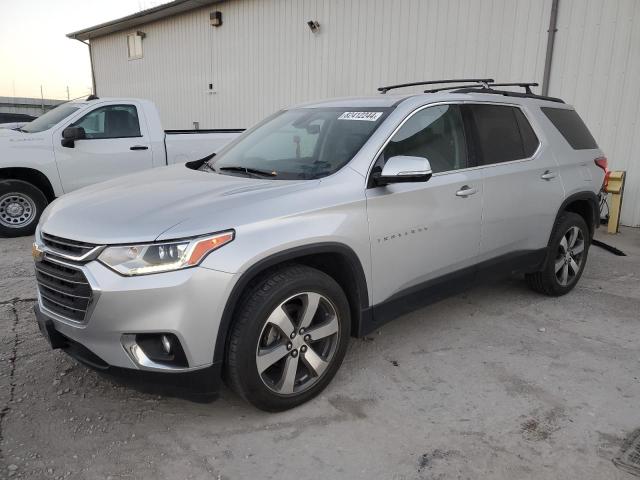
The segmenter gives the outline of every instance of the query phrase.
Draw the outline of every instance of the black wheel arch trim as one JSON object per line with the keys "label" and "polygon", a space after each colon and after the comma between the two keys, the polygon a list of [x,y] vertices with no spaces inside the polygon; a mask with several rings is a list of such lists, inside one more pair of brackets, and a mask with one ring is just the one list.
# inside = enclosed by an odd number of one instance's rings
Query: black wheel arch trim
{"label": "black wheel arch trim", "polygon": [[[599,228],[599,205],[598,196],[592,191],[581,191],[573,194],[565,198],[558,211],[554,223],[554,227],[563,212],[567,211],[566,207],[575,201],[586,200],[591,204],[592,210],[592,218],[587,222],[592,238],[595,228]],[[551,238],[553,232],[551,232],[550,237]]]}
{"label": "black wheel arch trim", "polygon": [[[565,208],[575,201],[587,200],[591,204],[592,210],[592,220],[585,220],[590,231],[590,240],[592,239],[596,228],[599,228],[599,206],[598,197],[593,191],[583,191],[572,194],[566,198],[565,198],[557,212],[552,229],[549,235],[548,247],[550,243],[556,226],[560,217],[563,213],[569,211]],[[554,253],[547,247],[547,254],[543,265],[543,269],[549,260],[549,257]]]}
{"label": "black wheel arch trim", "polygon": [[295,247],[280,251],[256,262],[243,272],[233,287],[225,305],[218,330],[215,346],[213,362],[220,362],[225,360],[228,339],[235,309],[242,294],[251,281],[258,275],[270,268],[281,264],[285,264],[307,256],[322,254],[337,254],[342,256],[346,259],[355,279],[358,304],[356,310],[361,314],[352,319],[353,325],[352,333],[361,331],[361,326],[369,309],[368,286],[362,263],[353,249],[345,244],[334,242],[324,242]]}

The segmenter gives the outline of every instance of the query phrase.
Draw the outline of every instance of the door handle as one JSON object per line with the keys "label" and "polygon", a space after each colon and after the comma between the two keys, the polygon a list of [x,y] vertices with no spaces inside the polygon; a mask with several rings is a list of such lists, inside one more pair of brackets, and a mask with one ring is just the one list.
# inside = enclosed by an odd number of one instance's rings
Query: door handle
{"label": "door handle", "polygon": [[556,173],[550,170],[546,170],[541,176],[541,179],[547,180],[547,181],[552,179],[556,177],[557,176]]}
{"label": "door handle", "polygon": [[136,145],[131,147],[130,146],[130,150],[146,150],[149,148],[146,146],[140,145]]}
{"label": "door handle", "polygon": [[456,196],[461,197],[467,197],[476,193],[477,193],[477,189],[475,188],[469,187],[468,185],[464,185],[461,189],[456,192]]}

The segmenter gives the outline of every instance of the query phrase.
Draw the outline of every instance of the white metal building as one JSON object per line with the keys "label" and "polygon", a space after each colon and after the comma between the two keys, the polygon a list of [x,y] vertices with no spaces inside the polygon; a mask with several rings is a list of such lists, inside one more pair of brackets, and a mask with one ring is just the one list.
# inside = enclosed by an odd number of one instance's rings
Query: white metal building
{"label": "white metal building", "polygon": [[[101,96],[135,96],[153,99],[158,105],[165,128],[192,128],[196,121],[200,128],[229,128],[246,127],[282,106],[313,99],[374,93],[379,85],[429,79],[488,76],[500,81],[537,81],[545,86],[549,95],[560,97],[575,106],[606,153],[612,168],[628,170],[622,224],[640,226],[640,87],[640,0],[177,0],[161,6],[68,35],[90,43],[96,93]],[[555,40],[548,33],[556,18]],[[319,24],[314,33],[307,23],[311,21]]]}

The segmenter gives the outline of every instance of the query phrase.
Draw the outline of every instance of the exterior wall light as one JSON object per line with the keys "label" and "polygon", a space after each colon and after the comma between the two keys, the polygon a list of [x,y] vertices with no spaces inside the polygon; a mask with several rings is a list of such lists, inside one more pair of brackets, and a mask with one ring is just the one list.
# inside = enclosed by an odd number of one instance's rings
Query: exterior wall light
{"label": "exterior wall light", "polygon": [[210,25],[216,27],[218,27],[222,25],[222,12],[218,11],[216,11],[210,13]]}

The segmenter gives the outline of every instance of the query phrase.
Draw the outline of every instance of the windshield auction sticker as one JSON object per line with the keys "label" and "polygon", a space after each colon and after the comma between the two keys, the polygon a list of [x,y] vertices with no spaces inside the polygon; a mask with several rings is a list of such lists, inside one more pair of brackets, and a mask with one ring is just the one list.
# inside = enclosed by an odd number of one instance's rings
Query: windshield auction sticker
{"label": "windshield auction sticker", "polygon": [[383,112],[345,112],[337,118],[340,120],[350,120],[371,121],[377,121],[377,119],[381,117]]}

